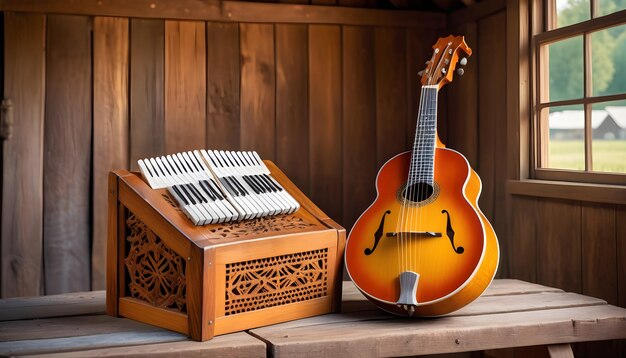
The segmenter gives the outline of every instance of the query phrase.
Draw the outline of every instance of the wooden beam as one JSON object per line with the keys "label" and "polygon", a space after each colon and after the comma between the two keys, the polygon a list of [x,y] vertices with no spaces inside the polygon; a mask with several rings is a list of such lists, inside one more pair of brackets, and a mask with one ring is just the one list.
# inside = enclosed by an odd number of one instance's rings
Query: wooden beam
{"label": "wooden beam", "polygon": [[291,23],[361,25],[412,27],[442,29],[446,27],[446,14],[429,12],[380,10],[327,6],[288,4],[258,3],[234,1],[160,0],[83,0],[79,1],[53,0],[0,0],[0,10],[18,12],[55,13],[63,14],[149,18],[235,22]]}
{"label": "wooden beam", "polygon": [[623,186],[617,185],[603,185],[556,181],[546,180],[509,180],[507,184],[507,192],[514,195],[522,195],[538,197],[555,198],[574,200],[578,200],[586,202],[594,202],[616,204],[626,204],[626,190]]}
{"label": "wooden beam", "polygon": [[472,6],[458,10],[448,14],[447,20],[448,27],[454,27],[469,22],[473,22],[498,12],[506,10],[506,0],[484,0]]}

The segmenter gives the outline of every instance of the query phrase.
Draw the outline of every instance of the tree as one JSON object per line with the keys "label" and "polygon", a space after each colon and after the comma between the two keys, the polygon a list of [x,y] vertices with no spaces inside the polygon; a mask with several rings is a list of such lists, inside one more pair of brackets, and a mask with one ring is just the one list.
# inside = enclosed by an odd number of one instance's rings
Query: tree
{"label": "tree", "polygon": [[[620,93],[626,93],[626,29],[626,24],[597,32],[591,33],[592,73],[592,79],[593,95],[598,95]],[[549,77],[550,101],[580,98],[584,95],[583,88],[583,40],[581,36],[554,42],[549,47]],[[569,0],[566,4],[558,3],[557,27],[562,27],[590,19],[589,0]],[[626,0],[613,0],[612,2],[600,1],[600,14],[607,14],[626,8]]]}

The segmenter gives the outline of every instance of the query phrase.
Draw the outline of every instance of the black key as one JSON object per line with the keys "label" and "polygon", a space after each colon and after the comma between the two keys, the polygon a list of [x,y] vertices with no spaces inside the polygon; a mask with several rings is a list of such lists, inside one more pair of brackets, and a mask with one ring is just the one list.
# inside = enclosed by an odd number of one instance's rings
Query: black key
{"label": "black key", "polygon": [[237,191],[234,190],[234,188],[232,188],[230,184],[226,179],[227,178],[219,178],[219,179],[222,184],[230,194],[234,196],[238,196],[239,195]]}
{"label": "black key", "polygon": [[171,161],[175,166],[179,173],[181,174],[185,173],[183,171],[176,160],[175,161],[174,157],[170,157],[172,158]]}
{"label": "black key", "polygon": [[267,184],[267,183],[257,176],[253,176],[253,180],[254,180],[259,183],[259,185],[263,187],[264,188],[264,192],[272,192],[274,191],[272,187]]}
{"label": "black key", "polygon": [[172,186],[172,188],[174,191],[183,202],[185,206],[189,205],[189,203],[185,197],[177,187],[178,186]]}
{"label": "black key", "polygon": [[256,194],[260,194],[262,192],[259,189],[248,177],[244,176],[243,178],[250,187],[254,190]]}
{"label": "black key", "polygon": [[200,192],[198,192],[194,185],[190,184],[186,184],[187,189],[195,196],[199,203],[203,203],[208,202]]}
{"label": "black key", "polygon": [[211,200],[215,201],[216,199],[216,197],[208,187],[206,183],[206,181],[199,181],[199,185],[207,195],[208,195]]}
{"label": "black key", "polygon": [[268,175],[267,174],[263,174],[262,177],[267,180],[266,181],[272,185],[279,191],[283,191],[283,188],[275,182],[273,178],[272,178]]}
{"label": "black key", "polygon": [[194,154],[193,156],[193,152],[190,156],[189,153],[184,153],[188,155],[186,157],[183,153],[183,157],[187,158],[190,163],[191,161],[191,163],[196,170],[196,171],[200,172],[201,170],[196,164],[193,158],[195,158]]}
{"label": "black key", "polygon": [[163,163],[160,162],[155,160],[155,161],[163,173],[167,173],[170,177],[172,175]]}
{"label": "black key", "polygon": [[152,166],[157,175],[157,177],[163,176],[164,178],[165,174],[161,172],[161,170],[158,165],[155,159],[149,163],[152,165]]}
{"label": "black key", "polygon": [[214,195],[216,195],[219,200],[224,200],[224,198],[221,192],[216,183],[212,178],[205,182],[207,182],[209,188],[213,191]]}
{"label": "black key", "polygon": [[[153,177],[155,176],[150,169],[151,165],[152,164],[148,162],[150,161],[144,160],[145,168],[146,168],[150,176]],[[146,162],[149,164],[145,164]]]}
{"label": "black key", "polygon": [[239,181],[237,178],[233,177],[231,177],[231,179],[243,194],[244,196],[249,194],[248,192]]}
{"label": "black key", "polygon": [[181,191],[185,193],[188,199],[191,203],[195,205],[196,203],[196,202],[193,198],[191,194],[189,194],[185,187],[186,186],[180,186]]}

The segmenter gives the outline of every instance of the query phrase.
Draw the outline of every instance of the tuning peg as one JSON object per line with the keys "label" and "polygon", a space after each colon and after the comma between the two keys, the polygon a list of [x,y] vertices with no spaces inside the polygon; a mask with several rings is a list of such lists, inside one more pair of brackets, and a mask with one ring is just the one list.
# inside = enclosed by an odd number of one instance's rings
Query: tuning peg
{"label": "tuning peg", "polygon": [[461,66],[465,66],[467,63],[467,58],[465,57],[463,57],[459,62]]}
{"label": "tuning peg", "polygon": [[459,76],[462,76],[464,74],[464,70],[462,68],[458,68],[456,71]]}
{"label": "tuning peg", "polygon": [[446,58],[445,60],[444,58],[444,62],[447,66],[448,65],[450,61],[448,61],[450,60]]}
{"label": "tuning peg", "polygon": [[421,71],[419,71],[418,74],[420,77],[424,75],[425,71],[423,70]]}
{"label": "tuning peg", "polygon": [[446,69],[444,68],[442,68],[441,71],[443,74],[446,74]]}

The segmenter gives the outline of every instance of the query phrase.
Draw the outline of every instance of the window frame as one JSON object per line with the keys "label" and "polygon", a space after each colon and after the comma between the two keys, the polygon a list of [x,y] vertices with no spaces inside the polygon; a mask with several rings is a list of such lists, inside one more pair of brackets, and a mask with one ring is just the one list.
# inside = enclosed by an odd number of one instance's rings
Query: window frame
{"label": "window frame", "polygon": [[[591,62],[591,33],[605,29],[626,24],[626,9],[604,16],[596,17],[598,0],[590,0],[590,19],[582,22],[562,27],[556,29],[556,0],[542,1],[536,0],[532,2],[532,19],[531,56],[533,65],[531,79],[535,82],[532,86],[531,135],[530,177],[533,179],[601,184],[626,185],[626,173],[610,173],[590,171],[592,167],[592,137],[591,112],[593,104],[618,100],[626,100],[626,93],[600,96],[592,96],[591,68],[588,66]],[[573,104],[583,105],[585,114],[584,137],[584,147],[585,167],[584,171],[540,167],[542,163],[547,160],[548,128],[548,122],[547,108]],[[547,68],[548,44],[581,35],[583,39],[583,98],[549,101],[547,97],[549,82]]]}

